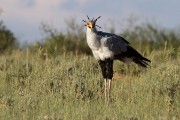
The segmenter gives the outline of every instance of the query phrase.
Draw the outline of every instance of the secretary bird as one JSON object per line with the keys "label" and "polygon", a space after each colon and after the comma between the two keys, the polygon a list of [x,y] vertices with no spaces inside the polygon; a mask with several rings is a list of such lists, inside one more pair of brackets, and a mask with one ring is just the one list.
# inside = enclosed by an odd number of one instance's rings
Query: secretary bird
{"label": "secretary bird", "polygon": [[92,21],[87,15],[88,21],[84,20],[82,21],[86,23],[85,26],[87,26],[86,35],[87,43],[91,50],[95,58],[98,62],[101,68],[102,73],[104,80],[105,87],[104,91],[105,95],[105,103],[107,100],[106,101],[107,97],[109,102],[111,86],[113,75],[113,62],[114,60],[118,60],[123,62],[127,64],[129,64],[132,62],[133,62],[145,68],[147,67],[149,61],[150,63],[151,61],[144,57],[133,48],[131,47],[129,42],[122,37],[111,33],[101,32],[103,31],[99,31],[95,28],[97,27],[102,28],[96,24],[97,21],[101,16],[95,19],[93,17]]}

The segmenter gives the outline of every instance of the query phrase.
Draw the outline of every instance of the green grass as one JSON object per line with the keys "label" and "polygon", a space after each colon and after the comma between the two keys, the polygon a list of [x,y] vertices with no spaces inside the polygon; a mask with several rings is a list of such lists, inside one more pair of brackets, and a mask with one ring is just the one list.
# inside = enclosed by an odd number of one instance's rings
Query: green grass
{"label": "green grass", "polygon": [[65,53],[56,57],[49,58],[48,55],[44,55],[40,50],[33,55],[28,52],[25,53],[16,51],[11,55],[1,56],[0,59],[0,119],[5,120],[43,120],[41,119],[50,120],[80,120],[78,119],[87,120],[98,119],[115,120],[119,119],[126,120],[142,120],[146,119],[148,120],[161,119],[165,120],[174,119],[180,119],[180,56],[178,52],[176,53],[171,49],[166,48],[161,50],[152,52],[147,55],[152,61],[151,65],[147,70],[140,68],[134,64],[127,66],[120,62],[115,62],[114,67],[115,70],[112,88],[111,100],[108,105],[104,103],[103,82],[100,69],[97,63],[92,56],[68,54]]}

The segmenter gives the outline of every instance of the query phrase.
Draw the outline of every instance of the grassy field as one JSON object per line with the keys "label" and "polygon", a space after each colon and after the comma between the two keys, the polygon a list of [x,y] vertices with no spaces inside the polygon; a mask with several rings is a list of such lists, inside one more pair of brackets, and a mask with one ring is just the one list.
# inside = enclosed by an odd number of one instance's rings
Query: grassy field
{"label": "grassy field", "polygon": [[56,57],[50,57],[46,54],[42,53],[40,48],[36,53],[32,54],[27,51],[26,52],[16,51],[11,55],[2,55],[0,58],[0,120],[71,120],[91,120],[95,119],[100,120],[169,120],[176,120],[180,119],[180,49],[175,53],[173,49],[164,47],[162,50],[155,51],[145,54],[152,62],[148,69],[139,68],[137,65],[133,64],[127,66],[120,62],[114,62],[114,76],[112,88],[111,100],[108,105],[104,103],[103,82],[100,69],[97,63],[92,56],[80,55],[65,53]]}

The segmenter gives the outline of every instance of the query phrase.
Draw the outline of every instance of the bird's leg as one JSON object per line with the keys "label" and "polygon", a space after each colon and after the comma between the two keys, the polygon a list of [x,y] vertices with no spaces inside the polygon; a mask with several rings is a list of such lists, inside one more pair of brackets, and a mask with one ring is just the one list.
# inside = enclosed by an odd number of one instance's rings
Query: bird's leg
{"label": "bird's leg", "polygon": [[109,103],[110,95],[111,87],[112,79],[108,79],[108,91],[107,89],[108,95],[108,101]]}
{"label": "bird's leg", "polygon": [[105,101],[106,103],[107,93],[107,72],[106,61],[100,61],[102,60],[98,61],[99,64],[101,68],[102,73],[104,80],[104,89]]}
{"label": "bird's leg", "polygon": [[107,87],[108,95],[108,101],[109,103],[111,89],[111,86],[113,74],[113,60],[109,59],[107,63],[107,70],[108,84],[108,89]]}
{"label": "bird's leg", "polygon": [[107,79],[104,79],[104,90],[105,100],[105,104],[107,101]]}

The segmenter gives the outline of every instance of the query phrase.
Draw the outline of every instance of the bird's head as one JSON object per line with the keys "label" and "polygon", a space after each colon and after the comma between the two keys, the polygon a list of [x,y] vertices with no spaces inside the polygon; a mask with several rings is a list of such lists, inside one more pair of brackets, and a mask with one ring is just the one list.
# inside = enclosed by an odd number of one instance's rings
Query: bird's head
{"label": "bird's head", "polygon": [[99,17],[95,19],[93,17],[92,21],[87,15],[88,20],[89,21],[83,20],[83,22],[87,23],[84,25],[91,29],[93,29],[97,26],[97,27],[101,28],[101,27],[97,25],[96,24],[97,20],[102,16],[99,16]]}

